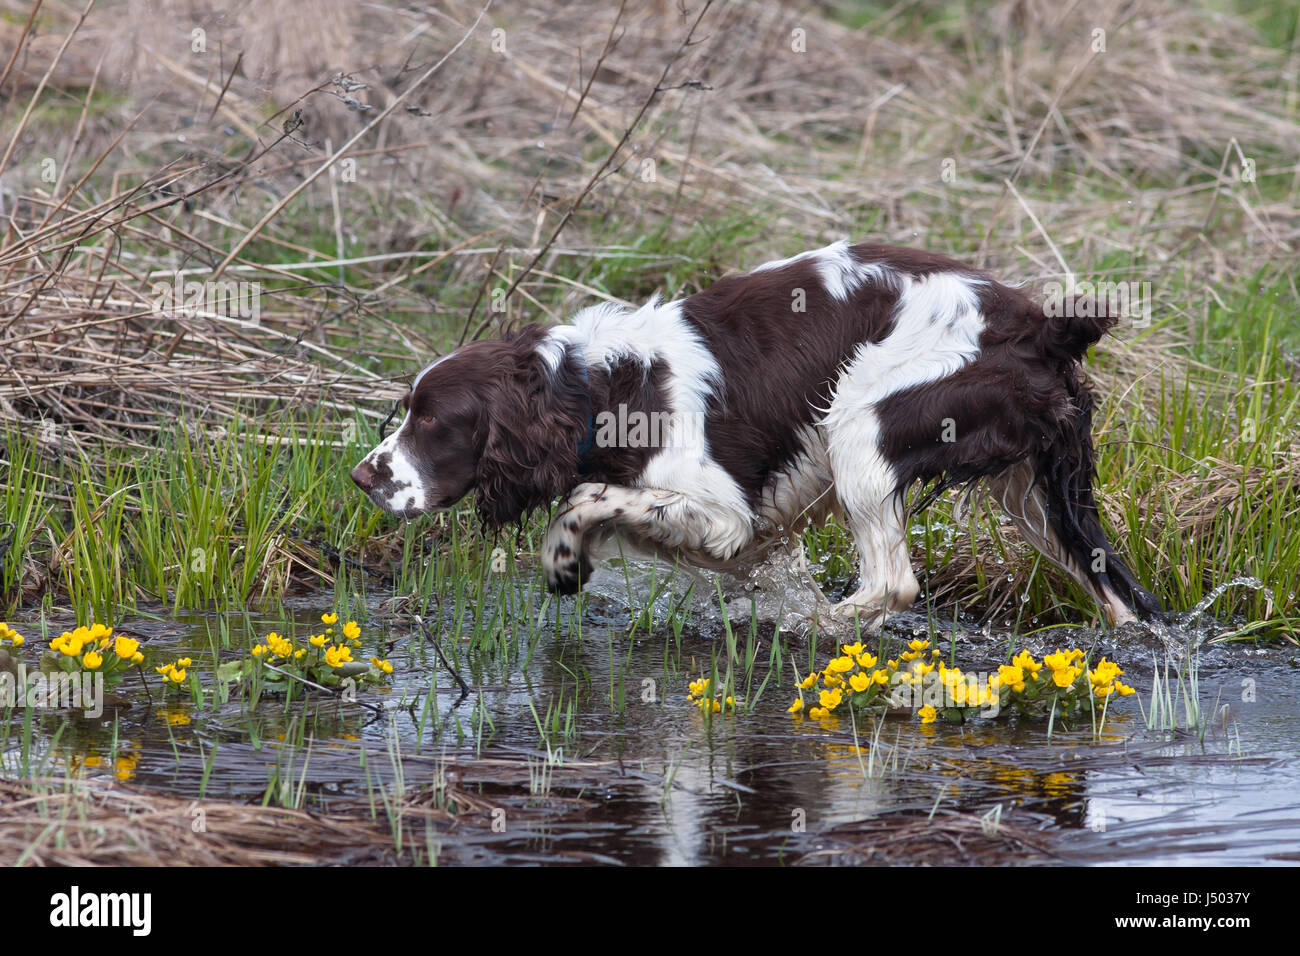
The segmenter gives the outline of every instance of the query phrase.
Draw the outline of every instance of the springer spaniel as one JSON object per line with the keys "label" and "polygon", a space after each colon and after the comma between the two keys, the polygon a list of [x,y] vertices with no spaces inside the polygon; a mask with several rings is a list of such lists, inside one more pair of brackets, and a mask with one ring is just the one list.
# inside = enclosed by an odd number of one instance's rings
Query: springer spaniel
{"label": "springer spaniel", "polygon": [[614,535],[636,549],[718,570],[746,566],[808,525],[835,513],[852,533],[860,559],[859,586],[835,611],[873,625],[914,602],[920,589],[909,560],[907,490],[916,483],[930,486],[910,510],[922,507],[947,488],[982,480],[1028,541],[1093,595],[1115,625],[1160,612],[1159,602],[1140,586],[1104,535],[1093,496],[1092,397],[1080,376],[1079,359],[1116,321],[1096,307],[1065,308],[1059,316],[990,276],[946,257],[903,248],[842,242],[725,278],[684,300],[662,303],[657,297],[636,311],[605,303],[582,310],[566,326],[525,328],[499,340],[470,342],[420,371],[404,400],[405,420],[352,470],[353,480],[381,509],[406,518],[449,507],[472,491],[485,524],[498,527],[565,497],[544,538],[541,557],[547,585],[560,593],[575,593],[592,572],[590,554]]}

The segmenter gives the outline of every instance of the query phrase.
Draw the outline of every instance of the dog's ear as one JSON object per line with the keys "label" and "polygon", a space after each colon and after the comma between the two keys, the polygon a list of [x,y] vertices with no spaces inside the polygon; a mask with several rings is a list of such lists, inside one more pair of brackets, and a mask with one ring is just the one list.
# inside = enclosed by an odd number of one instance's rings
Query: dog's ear
{"label": "dog's ear", "polygon": [[567,356],[554,370],[535,349],[542,331],[530,327],[505,339],[510,348],[496,381],[489,383],[481,426],[485,434],[476,474],[476,507],[484,522],[492,528],[520,520],[527,513],[571,489],[576,478],[579,455],[578,448],[589,426],[592,406],[579,372]]}
{"label": "dog's ear", "polygon": [[1041,325],[1040,346],[1045,354],[1051,354],[1067,362],[1075,361],[1083,357],[1087,350],[1116,325],[1119,316],[1110,313],[1108,300],[1095,298],[1089,295],[1075,295],[1064,301],[1064,309],[1052,301],[1044,306],[1045,321]]}

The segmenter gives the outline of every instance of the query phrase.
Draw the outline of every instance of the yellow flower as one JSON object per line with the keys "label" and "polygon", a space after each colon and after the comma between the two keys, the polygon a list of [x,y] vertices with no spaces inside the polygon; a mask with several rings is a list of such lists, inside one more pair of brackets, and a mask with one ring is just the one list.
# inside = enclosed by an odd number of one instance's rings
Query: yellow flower
{"label": "yellow flower", "polygon": [[860,672],[851,676],[849,680],[850,685],[854,691],[865,691],[872,685],[872,679],[868,674]]}
{"label": "yellow flower", "polygon": [[322,623],[329,625],[336,623],[338,619],[338,615],[335,613],[322,614],[321,619]]}
{"label": "yellow flower", "polygon": [[273,632],[267,636],[267,648],[276,656],[282,658],[288,658],[293,654],[294,650],[292,642]]}
{"label": "yellow flower", "polygon": [[344,663],[352,661],[351,650],[345,646],[333,646],[325,652],[325,660],[328,666],[333,667],[339,667]]}
{"label": "yellow flower", "polygon": [[260,657],[264,655],[267,649],[263,644],[256,644],[251,650],[251,654],[255,657]]}
{"label": "yellow flower", "polygon": [[1081,672],[1079,668],[1072,666],[1067,666],[1053,671],[1052,677],[1055,684],[1062,689],[1070,687],[1074,682]]}
{"label": "yellow flower", "polygon": [[869,653],[858,655],[856,660],[859,667],[869,670],[877,665],[878,661],[877,657]]}
{"label": "yellow flower", "polygon": [[834,709],[839,706],[842,701],[842,693],[838,688],[830,691],[822,691],[820,695],[819,702],[821,706],[829,711]]}
{"label": "yellow flower", "polygon": [[830,688],[842,688],[844,685],[844,680],[838,676],[829,674],[825,676],[824,681],[825,685]]}
{"label": "yellow flower", "polygon": [[1015,656],[1012,661],[1012,665],[1021,668],[1029,678],[1036,681],[1038,672],[1043,665],[1035,661],[1032,655],[1026,649]]}
{"label": "yellow flower", "polygon": [[800,688],[805,690],[810,689],[815,686],[820,676],[819,672],[811,672],[799,685]]}
{"label": "yellow flower", "polygon": [[847,672],[853,669],[855,665],[854,661],[851,657],[843,656],[831,660],[827,668],[828,672],[843,673]]}
{"label": "yellow flower", "polygon": [[11,632],[10,639],[13,647],[17,648],[22,646],[25,639],[19,634]]}
{"label": "yellow flower", "polygon": [[923,724],[927,724],[935,722],[937,718],[937,711],[935,707],[928,705],[920,708],[919,713]]}
{"label": "yellow flower", "polygon": [[114,652],[120,659],[130,659],[134,657],[138,650],[140,641],[128,637],[118,636],[114,643]]}
{"label": "yellow flower", "polygon": [[[70,657],[75,657],[81,654],[84,642],[78,635],[65,633],[51,642],[51,647]],[[58,643],[57,647],[54,645]]]}
{"label": "yellow flower", "polygon": [[1122,683],[1117,680],[1115,683],[1115,689],[1120,695],[1125,697],[1135,693],[1135,689]]}
{"label": "yellow flower", "polygon": [[348,621],[343,628],[344,637],[350,640],[358,640],[362,630],[356,621]]}
{"label": "yellow flower", "polygon": [[961,682],[955,682],[948,688],[949,694],[949,699],[958,706],[962,706],[967,703],[968,691],[973,694],[973,689],[969,688],[968,684],[963,681]]}
{"label": "yellow flower", "polygon": [[862,654],[864,650],[864,645],[860,642],[854,642],[856,643],[842,645],[842,649],[844,654],[855,657]]}
{"label": "yellow flower", "polygon": [[181,684],[186,679],[186,671],[181,669],[171,668],[167,676],[170,681],[176,684]]}
{"label": "yellow flower", "polygon": [[324,647],[327,639],[323,633],[319,635],[313,635],[309,637],[309,643],[318,648]]}
{"label": "yellow flower", "polygon": [[103,663],[103,656],[92,650],[86,652],[82,660],[83,666],[90,670],[97,670]]}
{"label": "yellow flower", "polygon": [[872,679],[876,684],[883,685],[888,684],[890,679],[889,672],[884,669],[878,669],[872,672]]}
{"label": "yellow flower", "polygon": [[908,646],[910,651],[919,652],[929,648],[930,644],[929,640],[913,640]]}
{"label": "yellow flower", "polygon": [[998,672],[999,685],[1011,687],[1015,692],[1023,692],[1025,688],[1025,675],[1022,667],[1014,665],[1000,665]]}
{"label": "yellow flower", "polygon": [[168,676],[174,669],[174,665],[168,664],[154,668],[157,673],[163,676]]}
{"label": "yellow flower", "polygon": [[804,702],[802,698],[797,698],[788,709],[788,713],[797,714],[803,710]]}
{"label": "yellow flower", "polygon": [[1107,685],[1124,673],[1115,662],[1107,661],[1104,656],[1094,669],[1087,671],[1089,679],[1093,685]]}
{"label": "yellow flower", "polygon": [[142,652],[137,652],[129,659],[132,664],[138,665],[142,664],[144,660],[144,656]]}
{"label": "yellow flower", "polygon": [[192,660],[188,657],[179,659],[176,663],[176,667],[183,669],[192,666]]}
{"label": "yellow flower", "polygon": [[1071,659],[1069,654],[1058,649],[1055,653],[1044,656],[1044,664],[1050,669],[1056,671],[1067,667],[1071,664]]}

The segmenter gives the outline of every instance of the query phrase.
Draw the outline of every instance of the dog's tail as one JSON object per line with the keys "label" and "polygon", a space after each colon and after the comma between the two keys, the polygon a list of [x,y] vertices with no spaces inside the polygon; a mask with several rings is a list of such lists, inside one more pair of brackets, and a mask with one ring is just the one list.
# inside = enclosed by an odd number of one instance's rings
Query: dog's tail
{"label": "dog's tail", "polygon": [[1115,324],[1116,317],[1106,314],[1103,304],[1077,298],[1071,315],[1049,316],[1043,327],[1042,349],[1062,359],[1062,381],[1070,399],[1070,411],[1056,423],[1049,440],[1031,454],[1034,482],[1046,498],[1046,519],[1059,542],[1100,601],[1109,608],[1113,620],[1123,619],[1118,602],[1141,618],[1163,618],[1164,611],[1158,599],[1143,588],[1107,538],[1100,521],[1093,490],[1096,471],[1091,435],[1095,401],[1080,376],[1079,360],[1091,345]]}

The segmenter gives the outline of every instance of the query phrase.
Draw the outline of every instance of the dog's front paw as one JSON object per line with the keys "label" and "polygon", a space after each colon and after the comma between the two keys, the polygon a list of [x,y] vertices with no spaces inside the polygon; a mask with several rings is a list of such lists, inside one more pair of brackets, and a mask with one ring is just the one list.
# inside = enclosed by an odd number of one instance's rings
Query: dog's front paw
{"label": "dog's front paw", "polygon": [[585,554],[575,550],[565,541],[549,542],[543,557],[543,565],[545,578],[548,589],[560,595],[571,595],[579,592],[583,584],[589,579],[593,569]]}

